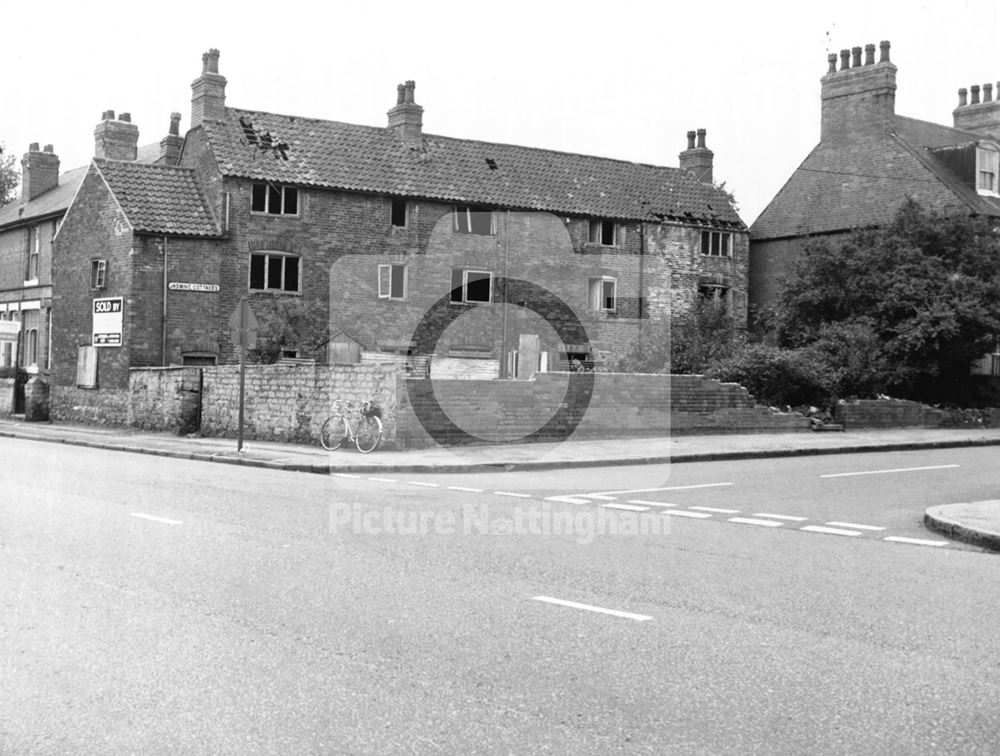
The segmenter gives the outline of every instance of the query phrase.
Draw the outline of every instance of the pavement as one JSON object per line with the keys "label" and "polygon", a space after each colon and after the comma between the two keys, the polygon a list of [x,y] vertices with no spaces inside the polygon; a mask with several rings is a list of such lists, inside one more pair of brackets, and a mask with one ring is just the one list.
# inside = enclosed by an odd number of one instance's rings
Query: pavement
{"label": "pavement", "polygon": [[[929,429],[913,428],[820,432],[687,435],[609,439],[571,439],[558,443],[505,444],[401,450],[379,450],[364,456],[351,447],[329,452],[319,446],[249,440],[238,453],[236,439],[142,431],[127,428],[27,422],[9,417],[0,419],[0,436],[168,457],[318,474],[390,472],[443,473],[553,469],[607,465],[680,463],[705,461],[979,446],[1000,446],[1000,428]],[[925,525],[950,537],[1000,551],[1000,499],[929,507],[925,512]]]}

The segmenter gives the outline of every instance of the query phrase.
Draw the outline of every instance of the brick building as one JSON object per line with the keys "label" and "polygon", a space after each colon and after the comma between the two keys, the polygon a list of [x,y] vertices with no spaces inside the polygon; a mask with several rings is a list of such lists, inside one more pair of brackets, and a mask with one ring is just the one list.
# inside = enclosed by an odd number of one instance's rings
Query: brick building
{"label": "brick building", "polygon": [[[698,296],[724,297],[739,327],[746,325],[748,233],[727,195],[712,184],[713,153],[705,146],[705,131],[690,132],[677,169],[425,133],[412,81],[399,86],[385,127],[365,126],[229,107],[217,49],[204,54],[202,73],[192,84],[191,124],[172,166],[143,166],[113,157],[92,162],[56,242],[54,383],[79,402],[78,384],[124,390],[128,367],[233,362],[237,357],[227,320],[244,296],[259,314],[278,301],[299,301],[325,325],[286,354],[326,362],[394,355],[424,356],[465,369],[486,365],[478,374],[507,372],[513,352],[545,353],[548,363],[618,355],[636,343],[641,323],[691,306]],[[120,345],[104,348],[92,343],[93,300],[118,297],[123,309]],[[102,261],[105,279],[95,287]]]}
{"label": "brick building", "polygon": [[858,228],[876,227],[889,221],[907,198],[913,198],[923,206],[941,212],[1000,218],[1000,81],[996,100],[992,83],[960,90],[952,128],[895,114],[896,67],[890,60],[890,42],[882,41],[877,63],[875,44],[843,51],[829,56],[827,73],[821,79],[821,139],[751,227],[749,286],[751,312],[775,302],[781,280],[811,239],[840,237]]}

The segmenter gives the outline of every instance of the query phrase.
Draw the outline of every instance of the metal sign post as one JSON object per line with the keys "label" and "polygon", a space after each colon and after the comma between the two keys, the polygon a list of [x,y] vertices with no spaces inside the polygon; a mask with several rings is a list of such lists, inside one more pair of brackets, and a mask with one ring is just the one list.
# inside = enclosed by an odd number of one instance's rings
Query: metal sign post
{"label": "metal sign post", "polygon": [[239,346],[240,356],[240,366],[237,453],[242,452],[244,431],[245,385],[246,351],[256,345],[256,334],[258,327],[258,321],[244,296],[229,320],[232,341]]}

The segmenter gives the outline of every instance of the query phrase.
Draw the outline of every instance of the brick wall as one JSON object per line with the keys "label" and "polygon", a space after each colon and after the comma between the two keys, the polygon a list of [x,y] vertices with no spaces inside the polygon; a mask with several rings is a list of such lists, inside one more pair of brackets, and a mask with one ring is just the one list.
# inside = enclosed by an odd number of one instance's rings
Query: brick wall
{"label": "brick wall", "polygon": [[981,410],[950,410],[940,409],[907,400],[893,399],[876,399],[874,400],[860,400],[839,404],[835,407],[834,414],[835,421],[844,425],[847,430],[862,428],[890,428],[913,427],[936,428],[989,426],[996,423],[995,418],[1000,419],[1000,414],[991,409]]}

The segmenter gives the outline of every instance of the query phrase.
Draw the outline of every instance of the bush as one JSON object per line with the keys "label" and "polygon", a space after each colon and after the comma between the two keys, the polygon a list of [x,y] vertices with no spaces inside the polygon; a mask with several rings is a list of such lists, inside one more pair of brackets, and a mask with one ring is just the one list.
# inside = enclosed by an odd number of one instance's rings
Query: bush
{"label": "bush", "polygon": [[772,405],[814,405],[825,407],[833,403],[827,378],[829,370],[816,353],[805,349],[782,349],[761,344],[747,345],[740,353],[719,361],[707,371],[705,375],[719,380],[741,384],[760,402]]}
{"label": "bush", "polygon": [[[8,367],[0,367],[0,379],[7,378],[15,378],[15,369],[12,365]],[[30,376],[24,369],[17,369],[16,375],[18,379],[18,383],[25,384]]]}

